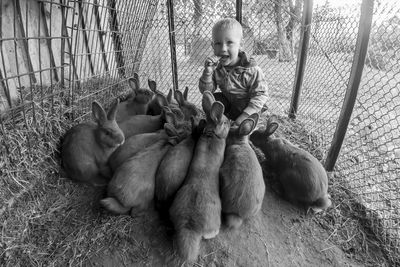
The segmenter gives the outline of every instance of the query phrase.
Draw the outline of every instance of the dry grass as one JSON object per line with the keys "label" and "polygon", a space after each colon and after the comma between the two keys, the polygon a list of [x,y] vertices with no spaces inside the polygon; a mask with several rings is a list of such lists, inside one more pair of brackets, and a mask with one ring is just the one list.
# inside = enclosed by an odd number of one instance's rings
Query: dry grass
{"label": "dry grass", "polygon": [[[373,230],[373,226],[367,208],[363,205],[363,201],[348,189],[346,178],[339,175],[339,173],[328,173],[329,177],[329,187],[328,192],[332,198],[333,206],[322,214],[317,214],[314,218],[315,221],[330,233],[329,238],[325,241],[331,241],[339,246],[345,252],[348,257],[353,258],[363,263],[367,266],[385,266],[385,262],[382,258],[388,258],[391,263],[395,266],[400,262],[399,254],[395,254],[396,249],[391,250],[387,247],[382,251],[381,246],[385,244],[379,235],[376,235]],[[293,143],[308,151],[321,161],[324,158],[323,151],[317,137],[312,133],[306,131],[304,125],[298,121],[290,120],[284,117],[277,117],[280,124],[276,136],[287,138]],[[267,118],[263,117],[260,121],[261,125],[266,123]]]}
{"label": "dry grass", "polygon": [[[118,252],[123,263],[126,258],[140,265],[148,262],[150,249],[155,247],[147,240],[137,239],[139,228],[145,228],[149,235],[160,235],[167,230],[161,227],[155,229],[148,217],[111,216],[102,212],[98,202],[104,191],[72,182],[62,177],[57,150],[60,137],[74,123],[71,119],[69,106],[59,97],[60,101],[48,102],[34,102],[31,108],[25,110],[25,119],[3,121],[1,130],[0,143],[5,144],[0,149],[2,157],[1,165],[0,196],[1,237],[0,244],[0,265],[11,266],[48,266],[81,265],[89,263],[101,255],[106,250]],[[365,215],[365,210],[347,190],[345,185],[340,177],[331,176],[329,192],[333,199],[334,207],[324,214],[315,216],[314,220],[330,233],[329,240],[339,245],[348,256],[363,262],[367,266],[382,266],[380,243],[369,229],[369,225]],[[305,130],[302,124],[279,117],[281,125],[278,134],[284,136],[309,151],[320,160],[324,156],[317,138]],[[90,98],[86,98],[74,107],[81,107],[73,118],[85,118],[86,110],[82,103],[90,104]],[[85,94],[98,86],[96,82],[85,86]],[[174,252],[170,249],[163,252],[168,258]],[[36,110],[36,122],[32,118],[34,106]],[[115,85],[110,85],[108,89],[115,89]],[[261,123],[266,122],[263,116]]]}

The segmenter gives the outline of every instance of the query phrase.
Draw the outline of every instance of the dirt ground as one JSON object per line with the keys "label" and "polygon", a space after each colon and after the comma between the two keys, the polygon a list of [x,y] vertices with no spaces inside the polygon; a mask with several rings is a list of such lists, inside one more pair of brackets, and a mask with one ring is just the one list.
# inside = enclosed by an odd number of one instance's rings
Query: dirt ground
{"label": "dirt ground", "polygon": [[[281,199],[267,184],[266,192],[261,212],[255,217],[248,221],[237,230],[222,229],[216,238],[202,241],[199,259],[195,264],[188,264],[180,260],[173,250],[172,228],[161,221],[155,212],[148,212],[135,218],[124,216],[134,224],[126,234],[131,236],[131,246],[118,246],[114,250],[112,247],[104,249],[85,262],[85,266],[219,266],[362,266],[366,265],[351,259],[336,245],[329,241],[329,233],[325,230],[314,220],[314,216],[324,216],[324,214],[308,214],[296,207]],[[113,216],[105,214],[103,216]]]}

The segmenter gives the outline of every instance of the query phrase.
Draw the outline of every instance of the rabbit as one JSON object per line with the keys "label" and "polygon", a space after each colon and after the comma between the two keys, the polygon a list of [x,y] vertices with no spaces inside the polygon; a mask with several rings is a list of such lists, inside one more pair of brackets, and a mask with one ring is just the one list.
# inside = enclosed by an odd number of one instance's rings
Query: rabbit
{"label": "rabbit", "polygon": [[229,132],[230,120],[223,114],[224,108],[222,103],[215,100],[211,92],[207,91],[203,93],[202,105],[207,116],[205,128],[196,145],[186,178],[182,186],[177,192],[169,211],[171,221],[174,226],[175,232],[175,238],[178,254],[184,259],[188,261],[195,261],[199,255],[200,243],[202,238],[208,239],[213,238],[219,233],[221,222],[221,203],[219,193],[219,170],[223,161],[226,142],[225,140]]}
{"label": "rabbit", "polygon": [[191,121],[192,129],[191,134],[182,141],[168,151],[162,160],[156,173],[155,188],[155,193],[156,207],[165,218],[168,214],[168,210],[175,194],[181,185],[185,178],[192,158],[194,147],[204,128],[205,122],[204,118],[200,121],[193,117],[191,117]]}
{"label": "rabbit", "polygon": [[[148,104],[153,97],[154,93],[150,90],[145,88],[140,88],[139,75],[136,73],[133,74],[135,75],[127,80],[132,91],[129,95],[125,101],[121,102],[118,108],[117,116],[116,118],[117,122],[123,121],[129,118],[134,115],[146,114],[148,109]],[[148,80],[149,86],[154,81]]]}
{"label": "rabbit", "polygon": [[74,180],[91,184],[97,186],[105,186],[111,177],[111,171],[107,164],[108,159],[115,149],[124,143],[125,138],[123,133],[116,122],[116,113],[119,102],[118,98],[113,104],[107,114],[101,105],[95,101],[92,104],[92,113],[94,118],[97,123],[89,122],[79,124],[71,128],[65,135],[62,142],[61,158],[63,167],[68,177]]}
{"label": "rabbit", "polygon": [[[115,171],[124,161],[138,152],[143,149],[147,147],[160,139],[167,137],[167,134],[164,129],[162,129],[155,132],[149,133],[144,133],[131,136],[125,140],[124,144],[116,149],[110,157],[109,162],[108,162],[110,166],[112,171]],[[182,121],[182,114],[173,113],[166,107],[166,122],[172,124],[177,128],[180,133],[185,131],[190,132],[190,128]]]}
{"label": "rabbit", "polygon": [[153,82],[149,82],[149,88],[153,91],[154,95],[152,99],[150,101],[148,105],[147,115],[153,115],[153,116],[161,114],[162,110],[162,104],[161,106],[159,102],[155,97],[156,95],[160,95],[164,96],[167,101],[168,105],[172,103],[172,95],[173,93],[171,89],[168,94],[166,96],[161,92],[158,90],[157,89],[157,85],[155,81],[151,81]]}
{"label": "rabbit", "polygon": [[220,170],[220,194],[221,198],[223,219],[228,227],[236,229],[240,227],[244,219],[250,218],[259,212],[261,208],[265,192],[265,185],[264,183],[262,169],[254,151],[250,146],[249,141],[249,134],[254,130],[257,125],[259,117],[259,113],[254,113],[243,121],[239,126],[231,126],[226,142],[226,146],[224,160]]}
{"label": "rabbit", "polygon": [[188,92],[189,88],[187,87],[186,86],[184,93],[178,90],[175,90],[174,95],[175,98],[177,102],[183,113],[186,120],[189,120],[191,116],[198,117],[200,116],[200,113],[196,106],[188,101]]}
{"label": "rabbit", "polygon": [[134,135],[126,139],[123,145],[119,146],[112,154],[109,159],[108,163],[110,167],[113,172],[126,160],[140,151],[153,144],[159,140],[168,137],[164,129],[162,129],[155,132],[149,133],[145,133]]}
{"label": "rabbit", "polygon": [[302,206],[306,208],[310,208],[316,212],[319,212],[331,206],[330,196],[327,192],[328,188],[328,181],[327,174],[322,164],[313,156],[308,152],[294,145],[287,140],[282,138],[273,138],[271,136],[280,125],[271,116],[267,122],[266,130],[256,130],[250,136],[250,140],[255,146],[260,148],[265,155],[266,159],[266,164],[269,169],[276,174],[278,182],[282,188],[284,196],[289,202]]}
{"label": "rabbit", "polygon": [[142,150],[128,159],[121,165],[117,169],[107,187],[107,193],[108,197],[101,200],[100,202],[103,207],[114,214],[127,214],[130,212],[133,217],[136,212],[140,212],[150,208],[153,202],[154,196],[155,177],[156,171],[161,160],[170,147],[174,145],[182,139],[186,137],[188,133],[180,134],[171,123],[166,123],[164,128],[170,138],[163,138],[157,141],[152,145]]}
{"label": "rabbit", "polygon": [[159,104],[159,105],[163,107],[163,111],[161,114],[153,116],[151,115],[137,115],[133,116],[126,120],[119,123],[119,126],[123,132],[126,139],[134,135],[144,133],[155,132],[163,127],[164,123],[170,119],[168,118],[175,114],[179,119],[183,119],[183,113],[178,109],[171,109],[168,105],[166,98],[162,94],[157,94],[156,98]]}

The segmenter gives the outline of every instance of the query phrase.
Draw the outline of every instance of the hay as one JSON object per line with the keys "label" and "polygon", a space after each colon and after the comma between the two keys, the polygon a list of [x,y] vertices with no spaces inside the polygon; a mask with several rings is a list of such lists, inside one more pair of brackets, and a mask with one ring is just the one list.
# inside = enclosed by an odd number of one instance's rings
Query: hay
{"label": "hay", "polygon": [[[367,266],[385,266],[381,258],[386,258],[390,262],[395,265],[400,261],[399,255],[395,255],[386,248],[382,250],[381,247],[383,243],[379,235],[374,234],[370,220],[368,219],[366,207],[361,204],[362,202],[358,197],[349,190],[344,177],[340,177],[338,173],[328,173],[329,181],[328,193],[331,195],[333,206],[321,214],[316,214],[313,219],[331,234],[327,240],[329,240],[338,245],[346,254],[350,258],[356,259]],[[280,125],[275,134],[276,137],[282,137],[287,139],[301,148],[306,150],[321,161],[325,156],[322,152],[321,144],[313,133],[305,130],[305,126],[299,121],[291,120],[285,117],[275,116]],[[260,125],[265,125],[269,116],[264,116],[260,121]],[[273,184],[272,178],[268,177],[269,182]],[[261,160],[262,156],[257,155]]]}
{"label": "hay", "polygon": [[[0,171],[3,178],[0,182],[0,216],[2,220],[2,237],[0,241],[0,265],[34,266],[51,265],[61,266],[68,265],[80,265],[91,262],[107,250],[120,254],[123,262],[126,257],[140,265],[148,262],[150,243],[134,238],[142,233],[137,233],[138,225],[148,227],[152,224],[147,217],[111,216],[104,214],[98,203],[104,191],[75,183],[62,177],[58,153],[59,139],[73,124],[87,117],[88,109],[83,107],[91,102],[91,98],[83,98],[71,107],[63,98],[66,90],[59,88],[58,93],[59,98],[53,100],[33,101],[30,108],[25,108],[25,117],[12,117],[2,121],[1,127],[0,143],[5,145],[1,146],[0,151],[2,158]],[[365,210],[347,190],[345,185],[339,177],[331,176],[329,189],[334,205],[325,213],[316,215],[313,219],[330,233],[329,240],[340,246],[349,257],[357,259],[369,266],[381,266],[384,255],[380,254],[380,240],[373,235],[365,218]],[[288,120],[279,116],[280,127],[276,134],[287,138],[292,142],[309,151],[320,160],[324,157],[318,140],[313,134],[306,131],[300,122]],[[108,91],[103,92],[113,96],[103,100],[108,104],[116,92],[125,91],[115,84],[108,86]],[[84,94],[93,90],[104,80],[84,85]],[[173,257],[172,249],[165,252],[168,257]],[[262,162],[264,156],[258,151],[257,155]],[[167,232],[166,228],[160,227],[159,233]],[[260,119],[261,124],[265,124],[266,116]],[[36,119],[32,118],[35,109]],[[72,115],[71,110],[77,111]]]}

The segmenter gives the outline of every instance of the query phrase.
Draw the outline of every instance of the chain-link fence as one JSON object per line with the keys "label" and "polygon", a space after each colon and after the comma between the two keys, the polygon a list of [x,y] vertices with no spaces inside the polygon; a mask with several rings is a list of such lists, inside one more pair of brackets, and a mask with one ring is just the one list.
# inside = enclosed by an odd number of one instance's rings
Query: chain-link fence
{"label": "chain-link fence", "polygon": [[[29,178],[29,171],[39,159],[51,160],[51,156],[34,152],[55,150],[45,141],[61,134],[56,124],[68,117],[80,121],[90,113],[90,102],[95,99],[107,105],[115,97],[125,94],[130,90],[124,81],[135,72],[139,73],[143,87],[148,78],[155,80],[160,91],[189,87],[189,100],[199,105],[201,96],[198,90],[198,80],[202,72],[205,58],[211,54],[211,27],[218,19],[224,17],[237,17],[236,0],[215,1],[161,1],[155,0],[137,1],[98,0],[82,1],[64,0],[56,1],[2,0],[1,5],[0,119],[0,167],[3,177],[0,186],[10,190],[0,190],[1,206],[9,205],[9,200],[30,188],[35,178]],[[347,189],[354,193],[367,210],[366,216],[390,255],[398,261],[400,242],[400,198],[398,189],[400,185],[400,101],[399,97],[400,21],[400,5],[393,1],[375,1],[367,56],[355,106],[335,169]],[[296,115],[308,132],[312,132],[322,161],[326,159],[336,131],[346,93],[355,56],[362,0],[357,0],[341,6],[329,1],[314,1],[312,23],[302,27],[310,30],[310,40],[299,105]],[[241,17],[244,33],[244,50],[252,54],[265,73],[269,88],[268,113],[286,116],[289,112],[301,44],[303,1],[250,1],[243,1]],[[21,179],[14,171],[16,167],[27,172]]]}
{"label": "chain-link fence", "polygon": [[[400,173],[400,134],[399,130],[400,118],[399,84],[400,80],[399,63],[400,26],[399,22],[400,6],[392,1],[375,1],[374,6],[367,56],[352,116],[336,167],[340,177],[345,183],[345,187],[353,193],[366,209],[366,216],[373,230],[385,245],[390,257],[398,260],[400,241],[400,197],[399,193]],[[359,27],[361,1],[353,1],[347,5],[339,6],[324,5],[315,7],[311,27],[311,39],[302,93],[302,99],[298,113],[298,119],[304,122],[307,129],[318,134],[323,153],[327,152],[331,144],[349,81]]]}

